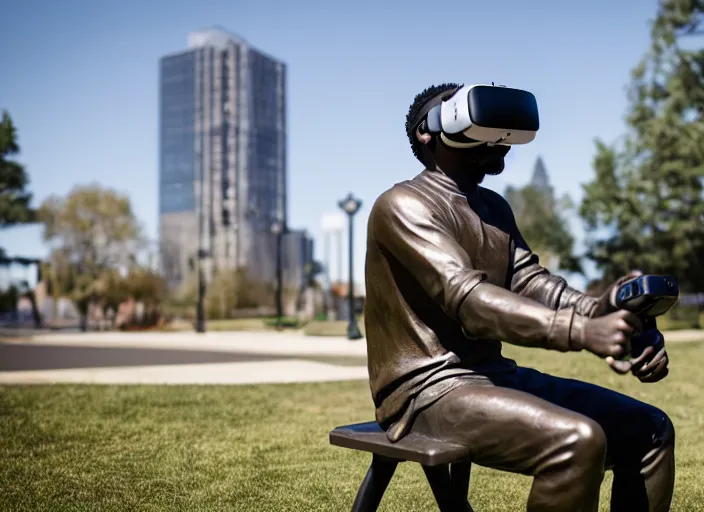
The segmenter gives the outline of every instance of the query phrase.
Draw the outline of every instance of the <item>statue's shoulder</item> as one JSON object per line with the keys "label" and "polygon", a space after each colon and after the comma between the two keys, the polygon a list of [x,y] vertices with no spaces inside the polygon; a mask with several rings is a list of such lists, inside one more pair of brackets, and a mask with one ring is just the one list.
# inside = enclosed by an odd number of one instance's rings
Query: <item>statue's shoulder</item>
{"label": "statue's shoulder", "polygon": [[425,206],[433,201],[424,188],[422,184],[415,179],[411,179],[396,183],[391,187],[378,196],[373,205],[371,212],[371,216],[384,216],[405,211],[411,208],[416,210]]}
{"label": "statue's shoulder", "polygon": [[481,186],[477,187],[485,200],[491,201],[499,203],[506,203],[505,199],[502,195],[495,191],[491,189]]}
{"label": "statue's shoulder", "polygon": [[515,216],[512,207],[506,198],[497,192],[480,186],[480,192],[488,208],[495,213],[494,220],[504,229],[510,231],[514,230],[516,226]]}
{"label": "statue's shoulder", "polygon": [[480,186],[479,189],[481,194],[485,201],[491,206],[510,211],[513,211],[510,205],[504,196],[493,190]]}

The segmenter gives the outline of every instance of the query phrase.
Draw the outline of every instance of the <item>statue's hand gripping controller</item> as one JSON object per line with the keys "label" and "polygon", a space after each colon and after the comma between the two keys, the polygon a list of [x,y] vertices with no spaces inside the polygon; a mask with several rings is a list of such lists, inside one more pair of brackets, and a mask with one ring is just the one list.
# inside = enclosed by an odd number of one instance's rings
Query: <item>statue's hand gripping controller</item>
{"label": "statue's hand gripping controller", "polygon": [[616,308],[627,310],[637,315],[643,323],[643,332],[631,338],[631,353],[624,356],[626,358],[636,358],[640,356],[647,346],[653,346],[656,352],[664,346],[664,339],[662,335],[657,329],[656,318],[670,310],[677,303],[679,296],[679,288],[677,280],[672,276],[642,275],[621,285],[616,292],[614,300]]}

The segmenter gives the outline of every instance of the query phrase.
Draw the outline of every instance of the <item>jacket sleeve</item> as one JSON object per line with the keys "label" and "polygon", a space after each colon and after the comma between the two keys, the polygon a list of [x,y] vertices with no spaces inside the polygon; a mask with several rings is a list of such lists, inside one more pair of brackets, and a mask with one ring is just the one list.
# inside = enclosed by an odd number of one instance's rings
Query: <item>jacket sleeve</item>
{"label": "jacket sleeve", "polygon": [[498,208],[502,212],[502,216],[512,237],[512,259],[513,263],[510,284],[510,289],[520,295],[534,300],[554,310],[566,308],[574,308],[577,314],[591,318],[599,299],[580,292],[568,286],[566,280],[559,276],[552,274],[540,264],[539,256],[531,250],[518,228],[512,209],[506,200],[496,192],[491,192],[492,198]]}
{"label": "jacket sleeve", "polygon": [[540,347],[563,351],[574,350],[570,345],[570,331],[574,324],[575,310],[569,307],[556,311],[531,298],[488,283],[486,273],[475,267],[468,253],[457,241],[456,226],[450,212],[441,204],[435,203],[409,187],[397,186],[383,194],[373,206],[369,221],[370,240],[391,259],[401,264],[407,271],[410,279],[415,279],[429,296],[438,304],[449,317],[461,324],[463,331],[468,338],[491,338],[519,345]]}
{"label": "jacket sleeve", "polygon": [[568,287],[566,280],[559,276],[554,275],[540,265],[539,257],[529,249],[522,240],[515,240],[511,284],[511,290],[520,295],[535,300],[549,308],[556,310],[573,307],[579,315],[590,317],[598,303],[598,299]]}

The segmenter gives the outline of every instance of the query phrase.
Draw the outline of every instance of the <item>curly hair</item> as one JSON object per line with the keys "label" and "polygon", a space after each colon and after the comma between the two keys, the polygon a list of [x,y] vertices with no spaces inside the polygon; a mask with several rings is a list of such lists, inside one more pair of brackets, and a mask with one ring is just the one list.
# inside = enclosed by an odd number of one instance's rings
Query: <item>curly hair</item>
{"label": "curly hair", "polygon": [[415,129],[420,119],[416,119],[429,101],[438,95],[448,91],[460,88],[461,86],[455,83],[445,83],[438,85],[430,86],[420,93],[416,95],[413,102],[409,108],[406,119],[406,131],[413,153],[418,160],[422,162],[420,144],[415,135]]}

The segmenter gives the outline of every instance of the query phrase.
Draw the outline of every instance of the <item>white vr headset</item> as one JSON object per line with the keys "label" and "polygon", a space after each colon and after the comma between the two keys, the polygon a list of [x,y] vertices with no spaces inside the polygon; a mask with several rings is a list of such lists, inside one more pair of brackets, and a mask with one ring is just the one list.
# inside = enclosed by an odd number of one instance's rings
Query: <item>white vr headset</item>
{"label": "white vr headset", "polygon": [[453,96],[429,110],[426,118],[419,127],[422,133],[439,133],[444,144],[455,148],[472,148],[483,144],[507,146],[525,144],[533,141],[539,128],[539,119],[537,103],[534,95],[527,91],[499,86],[490,85],[470,85],[461,87]]}

